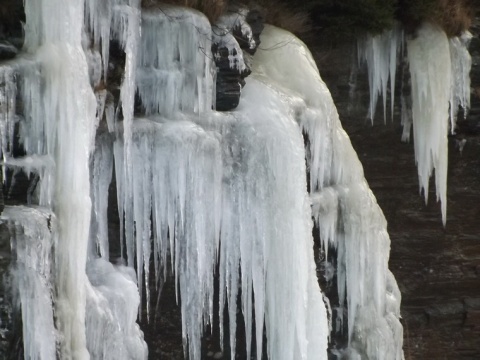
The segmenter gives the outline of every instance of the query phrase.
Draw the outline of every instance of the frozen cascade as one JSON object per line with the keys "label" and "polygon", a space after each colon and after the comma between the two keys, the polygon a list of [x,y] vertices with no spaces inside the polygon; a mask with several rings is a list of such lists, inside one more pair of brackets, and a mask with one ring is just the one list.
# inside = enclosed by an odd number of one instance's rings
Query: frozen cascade
{"label": "frozen cascade", "polygon": [[[0,91],[2,150],[9,155],[11,140],[7,127],[21,120],[21,140],[28,155],[22,159],[6,159],[6,164],[41,173],[37,201],[42,207],[6,209],[21,227],[12,241],[17,245],[17,259],[45,266],[23,270],[21,262],[17,263],[19,296],[26,323],[35,325],[24,330],[25,352],[39,359],[53,359],[57,350],[62,358],[147,359],[147,347],[136,321],[143,284],[150,284],[149,263],[153,259],[156,279],[166,276],[168,265],[175,271],[177,295],[181,300],[184,346],[191,359],[200,359],[203,329],[213,321],[214,277],[218,265],[220,288],[220,327],[223,323],[224,306],[229,314],[231,357],[235,356],[237,300],[240,296],[246,331],[247,354],[262,358],[264,328],[267,339],[267,352],[270,359],[326,359],[329,330],[326,307],[317,281],[312,239],[312,214],[321,230],[324,248],[337,247],[339,256],[339,297],[347,302],[351,354],[365,354],[374,359],[401,359],[402,328],[398,321],[400,296],[395,281],[387,268],[389,241],[384,219],[364,179],[362,168],[341,126],[330,96],[305,45],[287,32],[269,26],[261,37],[266,47],[273,50],[256,52],[254,75],[248,79],[239,108],[231,114],[212,111],[215,74],[210,52],[212,32],[205,17],[194,11],[170,7],[140,14],[139,0],[85,1],[87,19],[83,19],[84,1],[25,0],[26,32],[25,50],[30,62],[12,72],[10,66],[0,68]],[[129,266],[108,263],[107,194],[115,166],[119,209]],[[118,39],[126,54],[125,72],[120,91],[120,102],[116,110],[99,83],[106,80],[109,38]],[[17,84],[22,98],[24,118],[18,119],[13,111]],[[135,91],[139,94],[147,116],[134,118]],[[95,137],[95,129],[105,111],[109,132]],[[42,302],[22,301],[22,289],[35,290]],[[305,157],[311,173],[312,199],[308,198]],[[151,82],[175,85],[172,93],[151,86]],[[91,45],[82,29],[84,20],[94,39]],[[308,133],[310,143],[306,154],[302,130]],[[32,253],[34,246],[41,246],[41,252]],[[147,285],[147,311],[150,304]]]}
{"label": "frozen cascade", "polygon": [[402,359],[403,330],[399,321],[400,303],[400,293],[394,278],[387,267],[390,245],[385,219],[363,176],[363,169],[346,134],[342,128],[330,93],[321,79],[315,64],[304,44],[286,32],[268,26],[263,32],[261,38],[264,48],[270,48],[276,44],[286,44],[273,51],[261,51],[256,54],[254,72],[256,77],[267,77],[272,86],[288,96],[292,112],[310,139],[308,162],[311,176],[311,189],[317,193],[312,196],[314,216],[321,232],[324,249],[330,246],[337,248],[338,254],[337,276],[340,302],[346,298],[348,309],[348,322],[351,357],[355,352],[369,359]]}
{"label": "frozen cascade", "polygon": [[368,75],[370,91],[370,102],[368,116],[373,122],[377,106],[378,97],[381,96],[383,100],[384,121],[386,121],[388,83],[390,83],[391,116],[393,116],[395,93],[395,84],[398,56],[403,46],[404,38],[403,28],[397,23],[393,28],[385,31],[381,34],[377,35],[373,35],[369,34],[359,39],[357,49],[359,64],[366,63],[368,71]]}
{"label": "frozen cascade", "polygon": [[[148,261],[151,257],[150,230],[154,231],[153,255],[157,276],[163,276],[170,257],[182,306],[182,326],[190,359],[200,359],[200,342],[204,324],[211,323],[213,316],[213,278],[217,255],[220,262],[220,315],[223,320],[223,306],[228,302],[232,358],[235,352],[237,297],[241,286],[242,306],[247,332],[247,352],[250,353],[254,295],[255,311],[257,358],[262,357],[263,325],[265,321],[269,357],[275,359],[326,358],[328,328],[325,307],[316,278],[311,232],[310,208],[306,188],[303,138],[299,126],[294,122],[286,102],[266,85],[251,79],[239,109],[230,115],[221,115],[210,111],[211,106],[185,106],[198,96],[209,101],[208,94],[199,94],[200,91],[211,91],[212,87],[196,86],[197,92],[188,91],[180,94],[176,107],[164,110],[160,106],[170,94],[150,98],[151,109],[163,110],[160,114],[133,121],[132,144],[132,181],[133,188],[132,209],[129,217],[124,207],[127,256],[136,258],[138,279],[145,272],[145,283],[149,283]],[[163,42],[170,40],[164,47],[192,57],[195,64],[201,51],[193,52],[187,48],[198,38],[198,26],[185,26],[191,37],[164,36]],[[142,38],[150,39],[159,26],[169,29],[161,18],[150,19],[147,13],[143,17]],[[128,173],[124,167],[124,143],[120,137],[114,144],[116,174]],[[155,64],[158,52],[142,45],[139,64]],[[119,199],[125,198],[125,178],[117,175]],[[183,10],[182,18],[200,17],[193,22],[202,24],[203,15]],[[213,83],[212,72],[204,70],[203,62],[199,73]],[[144,79],[137,77],[138,88],[142,86]],[[293,165],[285,170],[284,161]],[[268,99],[267,103],[259,102],[258,98]],[[209,48],[203,57],[209,58]],[[193,61],[186,57],[185,64]],[[218,245],[222,233],[222,246]],[[153,227],[149,222],[152,213]],[[160,64],[168,68],[170,63]]]}
{"label": "frozen cascade", "polygon": [[57,224],[54,214],[44,208],[19,206],[17,207],[6,207],[0,219],[8,224],[11,236],[11,245],[15,260],[12,272],[16,305],[21,309],[22,315],[24,351],[24,358],[34,360],[55,359],[56,349],[56,331],[54,323],[52,299],[54,290],[52,277],[53,249]]}
{"label": "frozen cascade", "polygon": [[440,29],[426,22],[419,30],[418,37],[407,42],[408,55],[410,67],[412,90],[412,109],[415,158],[418,170],[420,190],[424,192],[425,201],[428,202],[429,179],[435,169],[436,194],[437,200],[441,200],[442,218],[444,226],[446,222],[448,147],[448,133],[449,103],[451,96],[452,71],[449,42],[445,33]]}

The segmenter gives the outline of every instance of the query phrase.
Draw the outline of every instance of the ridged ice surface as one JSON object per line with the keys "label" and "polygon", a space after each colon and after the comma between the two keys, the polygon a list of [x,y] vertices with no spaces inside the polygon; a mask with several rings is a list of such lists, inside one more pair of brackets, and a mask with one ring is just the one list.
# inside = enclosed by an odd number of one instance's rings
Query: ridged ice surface
{"label": "ridged ice surface", "polygon": [[1,155],[4,159],[10,155],[13,147],[14,129],[16,118],[16,101],[17,89],[15,76],[16,74],[14,69],[10,66],[0,66],[0,141],[1,148],[0,146]]}
{"label": "ridged ice surface", "polygon": [[[378,98],[381,97],[383,101],[384,120],[386,120],[387,106],[387,91],[390,90],[391,110],[391,115],[393,118],[393,111],[395,95],[395,86],[397,65],[399,53],[403,45],[403,31],[400,25],[396,24],[392,29],[386,30],[381,34],[375,35],[367,35],[361,38],[358,42],[358,58],[360,63],[366,63],[368,71],[368,76],[370,91],[370,101],[368,117],[373,121],[377,106]],[[388,87],[390,82],[390,89]]]}
{"label": "ridged ice surface", "polygon": [[178,110],[197,113],[212,109],[213,99],[214,70],[211,52],[211,44],[212,32],[210,23],[206,17],[192,10],[188,11],[182,8],[166,7],[159,10],[142,12],[142,34],[138,51],[137,88],[144,107],[147,114],[161,114],[167,116],[171,115]]}
{"label": "ridged ice surface", "polygon": [[[121,206],[119,215],[124,218],[126,253],[130,265],[137,264],[138,284],[149,283],[148,259],[154,257],[156,276],[163,276],[168,266],[174,269],[178,294],[181,300],[183,334],[190,359],[200,359],[200,343],[204,324],[211,323],[213,316],[213,288],[215,267],[218,258],[220,275],[220,324],[223,328],[223,306],[227,306],[230,317],[230,335],[231,355],[235,356],[237,297],[241,294],[241,307],[247,331],[247,354],[251,353],[252,337],[256,336],[256,358],[262,357],[263,323],[266,331],[269,359],[325,359],[326,355],[328,324],[325,307],[317,280],[314,260],[310,203],[306,189],[305,149],[300,127],[295,121],[288,101],[266,84],[253,78],[247,83],[242,101],[236,112],[224,115],[212,112],[207,108],[183,107],[200,95],[190,91],[182,93],[174,108],[164,112],[161,108],[170,95],[166,93],[153,99],[157,115],[135,119],[132,124],[131,169],[125,168],[125,140],[118,138],[114,145],[116,181]],[[163,38],[164,48],[179,54],[191,54],[190,46],[198,36],[198,29],[187,24],[182,28],[185,34],[181,40],[176,37]],[[142,37],[149,38],[160,29],[161,19],[150,19],[148,14],[143,16]],[[159,55],[144,45],[141,64],[156,64]],[[162,53],[165,59],[162,67],[176,66],[177,57]],[[197,47],[192,58],[211,55],[209,48],[205,53]],[[197,13],[183,11],[181,18],[199,17]],[[257,327],[253,329],[254,306]],[[199,91],[211,91],[208,87],[198,87]],[[208,72],[200,72],[201,76],[212,76]],[[143,79],[137,77],[137,83],[142,86]],[[200,17],[194,23],[205,21]],[[201,94],[206,100],[210,94]],[[149,289],[146,289],[148,307]],[[126,179],[131,182],[131,191]],[[150,240],[153,235],[153,248]]]}
{"label": "ridged ice surface", "polygon": [[441,201],[442,215],[442,222],[446,224],[447,199],[446,195],[447,189],[448,148],[449,104],[451,97],[452,69],[449,42],[445,33],[440,29],[426,22],[419,30],[416,38],[407,42],[410,67],[412,90],[412,109],[415,156],[418,171],[420,190],[424,192],[425,201],[428,201],[429,185],[429,180],[434,170],[435,176],[437,202]]}
{"label": "ridged ice surface", "polygon": [[[308,134],[309,142],[307,159],[309,164],[314,218],[319,227],[324,248],[333,247],[337,249],[337,276],[340,304],[348,307],[348,332],[350,352],[360,354],[367,359],[402,359],[403,330],[399,320],[400,296],[397,285],[387,266],[390,247],[385,218],[365,180],[362,167],[348,137],[341,126],[336,108],[327,87],[321,79],[315,64],[305,45],[286,32],[268,26],[261,35],[262,44],[267,48],[279,43],[288,44],[273,51],[260,51],[255,58],[255,72],[268,78],[271,85],[279,91],[287,93],[292,112],[304,131]],[[277,71],[280,67],[290,71]]]}
{"label": "ridged ice surface", "polygon": [[471,33],[465,32],[460,36],[449,39],[450,50],[452,69],[452,77],[450,107],[451,133],[455,133],[455,126],[459,109],[462,108],[464,112],[465,118],[470,107],[470,72],[472,64],[472,60],[468,48],[472,35]]}
{"label": "ridged ice surface", "polygon": [[0,219],[1,222],[7,223],[11,236],[11,249],[15,260],[11,269],[12,283],[14,287],[15,304],[21,311],[22,317],[24,352],[24,358],[34,360],[55,359],[56,353],[57,334],[54,323],[52,298],[54,293],[52,267],[53,259],[53,249],[55,238],[57,222],[53,213],[45,208],[16,206],[17,207],[6,207]]}

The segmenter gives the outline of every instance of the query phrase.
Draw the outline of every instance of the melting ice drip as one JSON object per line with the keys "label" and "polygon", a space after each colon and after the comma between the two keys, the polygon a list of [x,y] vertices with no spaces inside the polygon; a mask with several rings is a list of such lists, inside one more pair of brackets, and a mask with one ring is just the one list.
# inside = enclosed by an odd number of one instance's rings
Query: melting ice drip
{"label": "melting ice drip", "polygon": [[[408,101],[402,97],[402,124],[405,128],[401,140],[408,141],[410,137],[410,129],[413,122],[415,157],[418,169],[420,191],[423,190],[426,203],[428,201],[429,179],[435,169],[436,190],[437,198],[442,204],[442,219],[444,226],[446,222],[447,196],[446,198],[448,154],[447,142],[448,128],[448,120],[450,116],[450,130],[454,133],[459,108],[463,108],[466,117],[470,103],[470,78],[471,58],[468,52],[468,46],[471,34],[467,33],[449,40],[444,32],[436,26],[426,23],[420,28],[416,37],[407,41],[407,48],[412,90],[411,109],[406,108]],[[403,32],[396,28],[376,36],[367,36],[365,40],[359,41],[359,59],[367,61],[370,89],[370,102],[369,115],[373,118],[379,94],[383,97],[385,115],[386,111],[387,81],[391,83],[391,106],[393,115],[395,80],[395,73],[399,50],[403,43]]]}
{"label": "melting ice drip", "polygon": [[[398,321],[400,294],[387,267],[389,243],[385,220],[365,181],[362,168],[341,126],[332,100],[305,45],[285,31],[268,26],[261,39],[271,51],[256,52],[254,75],[248,79],[239,109],[223,114],[211,111],[214,79],[210,51],[211,28],[205,17],[197,12],[167,8],[161,12],[140,14],[138,0],[86,1],[87,23],[93,38],[93,49],[87,49],[90,69],[82,45],[83,1],[26,1],[26,50],[34,61],[1,69],[11,85],[11,69],[18,75],[23,103],[22,142],[35,169],[42,168],[36,201],[43,207],[36,209],[8,209],[7,214],[23,228],[24,239],[16,249],[18,258],[29,264],[17,277],[23,315],[28,317],[24,324],[39,324],[36,312],[40,305],[48,321],[25,331],[25,350],[32,358],[49,359],[58,344],[62,358],[146,359],[147,349],[136,321],[142,283],[149,284],[149,264],[153,257],[156,278],[165,277],[168,265],[174,270],[178,295],[181,299],[183,338],[190,359],[200,359],[200,341],[205,325],[213,322],[214,276],[218,260],[221,335],[223,331],[223,306],[228,307],[231,355],[235,356],[237,299],[241,294],[241,309],[245,320],[247,354],[262,358],[264,328],[267,336],[267,352],[270,359],[325,359],[329,329],[325,305],[317,280],[313,253],[312,214],[320,228],[324,247],[338,247],[339,298],[348,305],[350,353],[375,359],[402,358],[402,328]],[[97,115],[91,86],[106,80],[110,36],[118,40],[126,52],[126,67],[120,94],[121,122],[105,91],[97,90]],[[115,165],[119,209],[128,267],[108,263],[107,210],[107,189],[110,182]],[[2,150],[11,157],[11,127],[16,118],[11,111],[16,87],[2,89]],[[117,137],[113,143],[110,134],[99,134],[92,149],[95,128],[104,111],[109,130]],[[137,89],[147,116],[134,119],[134,96]],[[310,169],[314,212],[307,191],[305,157]],[[28,256],[35,241],[41,243],[43,258]],[[21,296],[32,290],[45,301],[36,304]],[[302,129],[308,134],[311,143],[306,157]],[[32,213],[32,223],[18,220],[26,213]],[[50,229],[45,223],[46,214],[52,214]],[[83,45],[88,48],[88,36],[83,36]],[[168,84],[167,92],[158,85]],[[150,303],[147,285],[147,310]]]}

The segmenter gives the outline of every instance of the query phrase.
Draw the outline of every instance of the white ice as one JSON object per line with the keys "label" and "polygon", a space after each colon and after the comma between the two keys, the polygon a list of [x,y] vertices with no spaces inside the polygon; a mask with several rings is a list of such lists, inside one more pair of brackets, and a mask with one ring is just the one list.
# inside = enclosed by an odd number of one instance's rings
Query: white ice
{"label": "white ice", "polygon": [[431,24],[426,23],[419,29],[417,38],[408,40],[407,45],[411,76],[412,94],[412,112],[415,155],[418,171],[420,191],[424,192],[425,201],[428,202],[429,186],[429,180],[435,169],[436,197],[441,203],[443,225],[445,225],[447,213],[447,196],[448,138],[449,102],[451,98],[452,69],[449,42],[447,36],[442,30]]}
{"label": "white ice", "polygon": [[339,120],[338,114],[328,89],[321,79],[315,64],[305,45],[288,33],[268,26],[262,34],[261,39],[265,48],[270,48],[276,44],[287,44],[272,51],[259,51],[255,57],[255,76],[266,77],[269,84],[286,95],[291,105],[291,110],[304,131],[308,134],[309,143],[307,160],[310,168],[310,177],[314,217],[322,235],[323,247],[332,246],[338,248],[337,272],[339,295],[341,305],[345,299],[348,306],[348,321],[350,349],[363,353],[368,359],[402,359],[402,328],[399,321],[400,294],[396,284],[388,269],[390,243],[383,214],[369,188],[363,175],[363,169]]}

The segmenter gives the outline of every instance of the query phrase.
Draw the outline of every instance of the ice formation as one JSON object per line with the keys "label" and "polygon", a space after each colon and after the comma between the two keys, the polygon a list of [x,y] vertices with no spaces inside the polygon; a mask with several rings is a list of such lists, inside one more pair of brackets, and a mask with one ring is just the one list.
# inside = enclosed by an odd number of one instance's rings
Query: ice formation
{"label": "ice formation", "polygon": [[[364,178],[362,168],[340,124],[332,99],[306,46],[287,32],[268,26],[261,37],[267,51],[258,51],[238,109],[224,114],[213,111],[215,72],[211,51],[212,29],[205,16],[195,11],[170,7],[141,12],[139,0],[82,1],[26,0],[25,55],[15,66],[3,65],[0,69],[0,127],[4,165],[38,173],[40,179],[32,201],[39,206],[6,209],[5,219],[17,228],[13,241],[18,260],[14,274],[23,315],[32,326],[24,330],[25,353],[39,359],[61,358],[147,359],[148,352],[137,322],[138,308],[144,304],[150,313],[150,278],[162,279],[173,269],[182,312],[182,327],[185,351],[191,359],[201,359],[201,337],[206,326],[214,320],[214,278],[219,277],[220,327],[223,335],[224,309],[228,312],[231,358],[236,354],[237,310],[243,313],[247,357],[262,358],[264,346],[269,359],[326,359],[330,331],[327,308],[318,283],[313,251],[312,216],[320,229],[324,249],[337,248],[340,308],[348,308],[349,353],[376,359],[402,358],[402,328],[398,320],[400,293],[387,267],[389,243],[385,220]],[[117,40],[126,55],[118,105],[104,88],[109,65],[109,44]],[[121,239],[108,239],[108,191],[115,172]],[[248,39],[250,34],[244,13],[222,17],[217,27],[237,27]],[[11,158],[12,132],[16,121],[20,122],[20,139],[27,154],[24,158]],[[119,240],[126,266],[109,263],[109,244]],[[15,113],[15,97],[22,97],[22,118]],[[310,172],[312,198],[307,192],[307,165]],[[104,117],[107,123],[97,135],[95,130]],[[43,301],[28,301],[28,290]],[[306,151],[302,131],[307,133],[309,144]],[[238,59],[232,59],[231,67],[242,66]],[[385,90],[388,77],[378,81]],[[134,109],[141,109],[142,116],[134,117]],[[151,261],[156,274],[150,274]],[[394,68],[387,72],[394,79]]]}
{"label": "ice formation", "polygon": [[448,148],[448,131],[449,103],[451,96],[451,62],[449,42],[445,33],[440,29],[428,23],[422,26],[418,33],[418,37],[407,42],[412,86],[412,109],[415,156],[418,170],[420,189],[424,191],[425,202],[428,198],[430,177],[435,169],[435,176],[437,200],[441,201],[443,223],[446,224]]}
{"label": "ice formation", "polygon": [[[262,33],[261,42],[267,49],[276,44],[287,44],[272,51],[262,51],[256,54],[254,71],[268,78],[269,85],[288,96],[291,108],[303,130],[307,133],[310,144],[307,160],[309,164],[314,218],[319,227],[324,248],[332,247],[338,250],[337,266],[338,292],[341,307],[345,298],[348,309],[348,333],[351,354],[356,353],[370,359],[403,359],[402,347],[403,331],[399,321],[400,295],[397,285],[387,266],[390,247],[385,218],[365,180],[362,167],[339,120],[338,114],[328,89],[321,79],[313,59],[304,44],[287,32],[269,27]],[[278,71],[283,68],[290,71]]]}
{"label": "ice formation", "polygon": [[381,96],[383,101],[384,122],[386,120],[388,85],[390,81],[390,87],[391,115],[393,117],[395,94],[395,86],[398,58],[404,42],[403,37],[404,37],[403,30],[398,23],[393,28],[385,31],[381,34],[377,35],[368,34],[359,40],[357,48],[359,63],[366,63],[368,71],[368,75],[370,90],[370,102],[368,116],[373,122],[377,106],[378,97]]}

